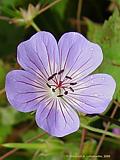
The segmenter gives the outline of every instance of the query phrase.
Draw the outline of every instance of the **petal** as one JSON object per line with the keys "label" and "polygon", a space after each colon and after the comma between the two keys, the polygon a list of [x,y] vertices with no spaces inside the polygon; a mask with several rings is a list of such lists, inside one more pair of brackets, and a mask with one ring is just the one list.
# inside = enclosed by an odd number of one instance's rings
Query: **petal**
{"label": "petal", "polygon": [[96,44],[92,43],[80,34],[75,32],[68,32],[70,33],[65,33],[60,39],[58,43],[59,52],[60,56],[60,68],[65,70],[65,72],[63,75],[63,79],[66,75],[71,77],[75,81],[84,77],[85,77],[92,72],[101,64],[103,57],[101,48]]}
{"label": "petal", "polygon": [[30,70],[28,71],[33,72],[40,76],[43,80],[47,79],[50,76],[56,72],[58,64],[58,56],[59,56],[58,52],[58,48],[57,43],[55,39],[51,33],[40,31],[42,32],[39,32],[34,35],[28,40],[24,42],[20,43],[17,49],[17,57],[19,64],[26,70]]}
{"label": "petal", "polygon": [[40,102],[46,97],[47,93],[46,89],[42,81],[40,81],[40,79],[34,75],[26,71],[19,70],[16,70],[9,72],[6,77],[6,83],[5,88],[8,100],[13,107],[17,110],[23,112],[30,112],[36,110],[38,107]]}
{"label": "petal", "polygon": [[81,112],[89,114],[100,113],[104,112],[107,107],[112,99],[113,95],[115,90],[116,84],[114,80],[110,75],[104,74],[96,74],[89,76],[80,81],[80,83],[74,87],[74,93],[69,94],[69,98],[68,98],[70,101],[74,106],[76,108]]}
{"label": "petal", "polygon": [[60,137],[62,137],[78,130],[79,126],[79,119],[77,113],[67,104],[63,101],[60,101],[56,99],[52,99],[45,104],[41,104],[41,105],[38,109],[36,113],[36,121],[38,126],[53,136]]}

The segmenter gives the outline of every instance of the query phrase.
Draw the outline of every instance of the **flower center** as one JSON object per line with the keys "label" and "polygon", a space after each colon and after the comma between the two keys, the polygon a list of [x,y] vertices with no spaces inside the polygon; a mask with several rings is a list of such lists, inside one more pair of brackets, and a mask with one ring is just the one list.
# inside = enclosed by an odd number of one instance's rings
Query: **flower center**
{"label": "flower center", "polygon": [[[48,88],[50,88],[53,93],[56,93],[54,94],[58,97],[63,97],[65,95],[69,94],[69,90],[70,91],[74,92],[73,86],[77,84],[77,82],[72,82],[72,77],[71,77],[67,75],[65,77],[62,81],[61,78],[62,73],[63,75],[64,70],[65,69],[61,70],[57,73],[52,74],[49,78],[48,76],[48,82],[46,84]],[[70,81],[66,82],[64,81],[68,80]]]}

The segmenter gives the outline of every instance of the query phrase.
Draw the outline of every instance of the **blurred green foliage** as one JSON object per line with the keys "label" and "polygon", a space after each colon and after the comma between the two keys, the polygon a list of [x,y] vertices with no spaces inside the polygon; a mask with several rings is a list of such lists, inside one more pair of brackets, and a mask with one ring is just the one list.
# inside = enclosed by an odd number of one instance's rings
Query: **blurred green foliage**
{"label": "blurred green foliage", "polygon": [[100,72],[107,73],[113,76],[117,83],[116,91],[115,95],[115,99],[116,99],[120,100],[120,79],[119,75],[120,71],[120,14],[118,10],[116,9],[113,14],[103,25],[99,25],[94,23],[89,20],[87,20],[88,28],[88,36],[91,41],[96,42],[102,47],[104,55],[104,60],[102,64],[99,68],[98,71]]}

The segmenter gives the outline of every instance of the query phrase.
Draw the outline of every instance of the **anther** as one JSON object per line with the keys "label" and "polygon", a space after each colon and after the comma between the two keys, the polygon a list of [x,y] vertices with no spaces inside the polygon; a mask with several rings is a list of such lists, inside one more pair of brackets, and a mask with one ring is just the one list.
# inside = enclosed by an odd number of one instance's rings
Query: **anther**
{"label": "anther", "polygon": [[64,95],[57,95],[57,97],[62,97]]}
{"label": "anther", "polygon": [[68,93],[68,91],[65,91],[64,94],[67,95]]}
{"label": "anther", "polygon": [[52,88],[52,91],[55,92],[55,90],[56,89]]}
{"label": "anther", "polygon": [[51,86],[47,83],[46,83],[49,88],[51,88]]}
{"label": "anther", "polygon": [[52,79],[54,79],[52,78],[58,74],[56,73],[55,72],[52,76],[48,77],[48,81]]}
{"label": "anther", "polygon": [[51,75],[48,79],[48,81],[52,79],[54,77],[52,76]]}
{"label": "anther", "polygon": [[58,74],[58,75],[64,72],[64,69],[63,69],[59,71]]}
{"label": "anther", "polygon": [[72,83],[69,84],[71,85],[76,85],[78,83],[76,82]]}
{"label": "anther", "polygon": [[65,76],[65,78],[72,80],[72,78],[68,76]]}
{"label": "anther", "polygon": [[57,75],[57,73],[55,73],[52,75],[53,77]]}
{"label": "anther", "polygon": [[74,91],[72,87],[69,88],[73,93]]}

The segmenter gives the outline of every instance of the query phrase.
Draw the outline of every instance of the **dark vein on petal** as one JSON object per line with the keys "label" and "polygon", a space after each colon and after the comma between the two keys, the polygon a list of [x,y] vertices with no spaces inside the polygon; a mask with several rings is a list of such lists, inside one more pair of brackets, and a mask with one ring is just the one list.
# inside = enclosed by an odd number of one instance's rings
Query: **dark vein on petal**
{"label": "dark vein on petal", "polygon": [[69,49],[67,55],[67,56],[64,63],[64,68],[63,66],[64,69],[64,71],[68,60],[68,59],[70,52],[74,44],[74,42]]}
{"label": "dark vein on petal", "polygon": [[41,63],[47,75],[49,75],[41,59],[39,56],[38,52],[37,55],[39,59],[39,60]]}
{"label": "dark vein on petal", "polygon": [[[86,71],[92,67],[94,66],[92,65],[86,69],[84,69],[84,70],[73,77],[74,80],[75,81],[80,78],[79,76],[78,78],[74,79],[74,78],[80,75],[82,76],[81,77],[84,76],[80,74],[84,73],[82,72]],[[89,72],[88,74],[90,74]]]}
{"label": "dark vein on petal", "polygon": [[[53,53],[54,58],[52,59],[54,59],[53,72],[54,74],[56,72],[56,68],[55,61],[55,47]],[[55,75],[55,79],[58,84],[57,79]]]}
{"label": "dark vein on petal", "polygon": [[65,123],[64,129],[65,127],[66,129],[67,122],[66,118],[62,109],[62,107],[60,101],[57,102],[59,102],[59,106],[64,119]]}
{"label": "dark vein on petal", "polygon": [[[41,69],[36,65],[36,63],[34,63],[34,61],[31,60],[31,58],[28,56],[29,59],[32,64],[34,64],[34,66],[36,66],[36,68],[43,74],[40,76],[44,78],[47,78],[46,75],[41,71]],[[44,75],[42,76],[42,75]],[[44,76],[44,77],[43,76]]]}
{"label": "dark vein on petal", "polygon": [[58,105],[57,104],[58,100],[56,100],[55,113],[55,129],[56,127],[56,121],[57,121],[56,117],[57,111],[57,107]]}
{"label": "dark vein on petal", "polygon": [[54,106],[55,100],[53,98],[53,102],[51,107],[46,117],[47,120]]}
{"label": "dark vein on petal", "polygon": [[[71,76],[73,76],[75,74],[81,69],[91,60],[92,56],[83,64],[81,65],[83,66],[81,66],[76,70],[73,72]],[[71,78],[73,78],[82,73],[83,71],[80,73],[79,73],[73,77]],[[86,68],[84,71],[87,70]],[[90,68],[89,66],[88,70]],[[91,66],[92,67],[94,64]]]}
{"label": "dark vein on petal", "polygon": [[[79,55],[77,57],[75,61],[67,73],[65,77],[67,77],[70,72],[73,68],[76,63],[80,57],[82,53],[82,50],[81,50]],[[66,79],[62,80],[65,81],[65,80]],[[81,58],[82,58],[82,57],[81,56]]]}
{"label": "dark vein on petal", "polygon": [[46,96],[47,98],[46,94],[39,96],[28,101],[26,101],[22,104],[27,103],[28,104],[29,103],[36,100],[40,99],[42,97]]}
{"label": "dark vein on petal", "polygon": [[16,80],[16,82],[17,82],[29,85],[33,87],[34,87],[38,88],[43,89],[42,87],[32,84],[27,82],[21,81]]}
{"label": "dark vein on petal", "polygon": [[[73,105],[75,104],[73,103],[77,104],[78,109],[81,108],[86,112],[88,111],[78,103],[72,99],[71,100],[68,96],[69,101],[74,104]],[[73,98],[73,97],[72,96],[72,98]],[[68,103],[68,102],[67,101],[67,103]]]}
{"label": "dark vein on petal", "polygon": [[104,84],[95,84],[93,85],[86,86],[84,87],[74,89],[76,90],[84,89],[97,86],[104,86]]}
{"label": "dark vein on petal", "polygon": [[50,103],[51,103],[52,99],[49,99],[44,103],[48,102],[40,113],[41,115],[43,113]]}
{"label": "dark vein on petal", "polygon": [[[34,105],[34,106],[38,105],[43,101],[46,99],[48,100],[48,98],[50,97],[46,96],[43,98],[35,104]],[[27,104],[27,103],[26,102],[26,104]]]}
{"label": "dark vein on petal", "polygon": [[21,95],[24,94],[37,93],[42,93],[47,91],[32,91],[34,92],[30,91],[31,92],[27,91],[29,92],[17,92],[19,96],[21,93]]}
{"label": "dark vein on petal", "polygon": [[[53,99],[44,107],[47,108],[49,104],[53,101],[51,108],[50,108],[48,113],[46,117],[44,118],[42,122],[44,122],[46,119],[47,125],[50,131],[49,121],[48,123],[48,118],[51,112],[53,107],[54,107],[54,100]],[[42,110],[42,112],[43,112],[43,111]]]}
{"label": "dark vein on petal", "polygon": [[[48,82],[46,81],[46,77],[45,79],[41,74],[38,73],[40,72],[38,72],[29,66],[27,67],[29,68],[34,72],[37,74],[40,79],[41,81],[41,79],[45,81],[43,82]],[[31,72],[30,72],[31,74],[33,73]]]}
{"label": "dark vein on petal", "polygon": [[90,107],[95,109],[95,106],[92,105],[84,101],[82,101],[82,100],[72,96],[69,96],[73,99],[78,100],[78,101],[87,105],[90,106]]}
{"label": "dark vein on petal", "polygon": [[51,67],[50,58],[48,53],[48,49],[46,45],[45,46],[48,59],[48,62],[50,70],[51,75],[52,75],[52,71]]}
{"label": "dark vein on petal", "polygon": [[[39,85],[44,85],[44,84],[40,82],[39,84],[39,81],[36,81],[27,77],[23,75],[22,74],[23,77],[31,81],[32,82],[33,82]],[[44,88],[43,87],[43,89],[44,89]]]}
{"label": "dark vein on petal", "polygon": [[103,101],[103,99],[97,96],[87,95],[78,94],[74,93],[70,93],[73,95],[76,95],[85,97],[89,97],[98,99],[102,101]]}
{"label": "dark vein on petal", "polygon": [[68,110],[67,111],[68,108],[64,101],[61,101],[61,103],[62,103],[64,108],[73,122],[74,122],[74,121]]}
{"label": "dark vein on petal", "polygon": [[[77,87],[81,85],[85,84],[90,81],[92,81],[96,79],[98,78],[92,77],[94,78],[90,78],[86,81],[82,83],[79,82],[81,82],[85,79],[87,78],[85,77],[79,81],[75,87]],[[96,80],[96,82],[97,82],[97,81]]]}

